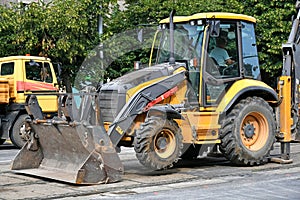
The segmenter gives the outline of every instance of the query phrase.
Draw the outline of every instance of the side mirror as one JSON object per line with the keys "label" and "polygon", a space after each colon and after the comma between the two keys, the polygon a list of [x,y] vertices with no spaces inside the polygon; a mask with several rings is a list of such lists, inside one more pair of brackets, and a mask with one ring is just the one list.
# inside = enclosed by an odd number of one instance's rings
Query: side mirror
{"label": "side mirror", "polygon": [[61,63],[53,63],[53,65],[56,76],[61,76],[62,68],[61,67]]}
{"label": "side mirror", "polygon": [[137,38],[140,43],[142,43],[144,38],[143,37],[143,29],[138,29],[137,32]]}
{"label": "side mirror", "polygon": [[220,22],[219,20],[215,20],[213,19],[209,21],[209,25],[210,29],[209,28],[210,36],[213,37],[219,37],[220,33]]}
{"label": "side mirror", "polygon": [[61,77],[62,70],[61,63],[53,63],[54,70],[57,78],[58,83],[60,84],[62,80]]}

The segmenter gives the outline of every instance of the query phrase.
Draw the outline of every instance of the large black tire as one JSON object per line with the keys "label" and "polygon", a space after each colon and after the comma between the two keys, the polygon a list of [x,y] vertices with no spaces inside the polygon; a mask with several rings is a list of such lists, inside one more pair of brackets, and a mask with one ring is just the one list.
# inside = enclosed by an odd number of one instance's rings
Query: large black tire
{"label": "large black tire", "polygon": [[26,114],[23,114],[19,116],[13,125],[13,126],[10,132],[10,138],[12,142],[16,147],[21,148],[23,147],[25,143],[29,140],[30,136],[30,133],[26,132],[25,131],[25,123],[27,118],[29,118],[30,117]]}
{"label": "large black tire", "polygon": [[241,100],[221,122],[220,138],[221,138],[220,150],[228,160],[235,164],[242,165],[258,165],[266,163],[268,160],[269,153],[272,148],[275,141],[275,118],[273,110],[266,101],[258,97],[248,97],[247,99]]}
{"label": "large black tire", "polygon": [[140,128],[136,132],[136,138],[134,146],[137,158],[141,164],[148,168],[155,170],[159,170],[169,168],[173,166],[178,160],[181,155],[181,151],[183,147],[182,142],[183,138],[181,134],[181,129],[179,128],[177,123],[173,120],[164,119],[160,117],[150,116],[152,117],[146,118],[145,122],[141,124]]}
{"label": "large black tire", "polygon": [[292,116],[294,124],[292,126],[291,131],[292,141],[296,142],[300,142],[300,123],[298,115],[297,117],[297,113],[298,111],[294,109],[292,111]]}

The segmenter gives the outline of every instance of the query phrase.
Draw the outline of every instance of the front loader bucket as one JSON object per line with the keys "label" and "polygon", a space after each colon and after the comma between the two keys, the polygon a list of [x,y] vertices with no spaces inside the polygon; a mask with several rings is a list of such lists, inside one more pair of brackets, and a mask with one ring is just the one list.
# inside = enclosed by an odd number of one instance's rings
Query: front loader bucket
{"label": "front loader bucket", "polygon": [[119,157],[103,126],[95,125],[91,125],[84,120],[79,123],[75,121],[69,122],[59,118],[54,118],[50,120],[43,120],[35,119],[30,122],[31,131],[35,133],[35,137],[32,137],[30,142],[27,142],[25,146],[21,149],[13,161],[12,166],[12,170],[22,173],[44,177],[61,181],[77,184],[94,184],[115,182],[120,181],[124,170]]}
{"label": "front loader bucket", "polygon": [[91,184],[115,182],[121,180],[121,176],[123,172],[123,168],[120,160],[105,131],[101,127],[97,126],[84,127],[82,124],[72,126],[63,124],[55,125],[51,123],[45,123],[41,124],[31,124],[32,129],[38,135],[37,144],[31,146],[37,146],[37,149],[31,149],[30,143],[26,144],[17,155],[12,164],[12,170],[16,170],[17,172],[39,176],[77,184]]}

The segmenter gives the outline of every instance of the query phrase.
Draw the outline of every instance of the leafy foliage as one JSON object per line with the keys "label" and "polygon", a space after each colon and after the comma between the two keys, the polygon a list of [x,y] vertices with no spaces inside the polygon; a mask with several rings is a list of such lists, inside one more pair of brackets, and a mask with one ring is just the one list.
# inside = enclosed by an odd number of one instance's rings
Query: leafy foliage
{"label": "leafy foliage", "polygon": [[269,84],[273,84],[277,77],[280,73],[282,65],[282,58],[281,45],[287,41],[291,27],[291,19],[295,12],[295,6],[294,2],[289,2],[282,0],[262,0],[264,1],[256,0],[248,0],[243,2],[240,8],[243,12],[242,13],[255,17],[257,20],[256,32],[257,40],[257,45],[259,53],[261,67],[264,73],[265,79]]}
{"label": "leafy foliage", "polygon": [[[94,48],[99,42],[98,25],[99,15],[103,16],[104,20],[107,20],[107,15],[110,5],[117,1],[103,0],[54,0],[47,4],[42,0],[37,3],[32,3],[26,6],[22,4],[13,4],[9,7],[0,6],[0,56],[19,55],[24,55],[27,53],[34,55],[49,56],[53,61],[62,62],[65,76],[64,80],[73,79],[79,67],[90,50]],[[70,82],[65,83],[70,87]]]}
{"label": "leafy foliage", "polygon": [[[294,3],[281,0],[247,0],[243,1],[231,0],[191,0],[187,1],[181,0],[126,0],[125,10],[121,10],[116,0],[53,0],[47,4],[42,0],[24,7],[23,4],[13,4],[9,7],[0,6],[0,56],[31,54],[49,56],[52,60],[63,63],[65,79],[70,79],[67,84],[73,83],[75,75],[86,58],[95,57],[101,57],[101,50],[104,54],[104,59],[94,59],[82,68],[89,69],[87,66],[99,67],[99,62],[102,68],[95,71],[106,77],[115,78],[133,69],[133,61],[141,60],[144,64],[148,62],[151,44],[152,31],[145,32],[143,43],[139,43],[136,39],[139,29],[147,24],[155,27],[161,19],[167,18],[172,9],[176,9],[176,15],[189,15],[200,12],[218,11],[240,13],[254,16],[257,20],[257,43],[262,67],[268,75],[275,77],[280,70],[282,61],[281,44],[287,40],[291,25],[291,17],[295,12]],[[105,23],[104,34],[99,38],[98,25],[99,16],[102,16]],[[98,80],[100,76],[87,71],[80,76],[88,76]],[[101,47],[95,48],[101,43]]]}

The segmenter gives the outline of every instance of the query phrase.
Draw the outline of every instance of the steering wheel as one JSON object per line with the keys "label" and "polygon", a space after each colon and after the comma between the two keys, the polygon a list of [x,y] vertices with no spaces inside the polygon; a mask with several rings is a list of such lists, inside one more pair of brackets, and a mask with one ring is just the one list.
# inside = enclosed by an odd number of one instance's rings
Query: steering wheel
{"label": "steering wheel", "polygon": [[226,73],[226,71],[230,70],[236,67],[237,66],[237,62],[235,62],[225,67],[222,71],[222,75],[225,75]]}

